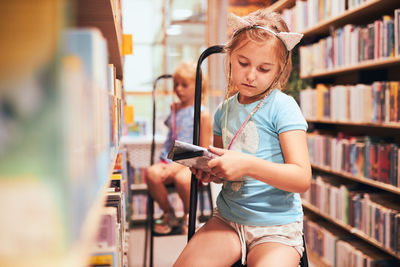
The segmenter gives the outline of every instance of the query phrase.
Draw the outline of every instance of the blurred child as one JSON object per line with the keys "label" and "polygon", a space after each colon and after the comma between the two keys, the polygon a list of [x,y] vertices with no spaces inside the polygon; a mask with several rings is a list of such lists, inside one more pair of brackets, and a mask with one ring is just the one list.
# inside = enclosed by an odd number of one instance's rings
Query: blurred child
{"label": "blurred child", "polygon": [[[184,218],[182,228],[183,232],[187,233],[187,221],[189,209],[190,195],[191,173],[189,168],[177,163],[171,162],[167,157],[168,152],[173,145],[175,140],[193,143],[193,128],[195,89],[196,63],[184,62],[178,66],[173,75],[173,84],[174,92],[180,101],[171,104],[171,112],[165,122],[165,124],[169,129],[166,141],[163,146],[160,156],[160,161],[147,169],[147,183],[149,192],[152,197],[159,205],[163,212],[162,217],[155,222],[154,231],[159,234],[168,234],[180,224],[169,201],[166,185],[173,183],[176,190],[183,203],[184,209]],[[209,112],[202,106],[201,109],[201,122],[200,145],[207,147],[211,144],[211,120]],[[202,89],[206,86],[204,81],[204,85]]]}
{"label": "blurred child", "polygon": [[230,266],[240,259],[249,266],[298,266],[303,252],[303,212],[299,193],[304,192],[309,188],[311,180],[311,171],[306,136],[307,124],[295,100],[282,92],[291,72],[291,50],[303,36],[297,33],[290,33],[287,26],[279,14],[258,10],[243,18],[231,14],[230,21],[234,33],[226,46],[229,88],[228,92],[236,92],[222,103],[218,107],[214,117],[214,146],[209,148],[210,151],[221,156],[209,161],[210,172],[192,169],[197,178],[205,182],[223,182],[223,186],[217,200],[217,207],[211,219],[195,233],[173,266]]}

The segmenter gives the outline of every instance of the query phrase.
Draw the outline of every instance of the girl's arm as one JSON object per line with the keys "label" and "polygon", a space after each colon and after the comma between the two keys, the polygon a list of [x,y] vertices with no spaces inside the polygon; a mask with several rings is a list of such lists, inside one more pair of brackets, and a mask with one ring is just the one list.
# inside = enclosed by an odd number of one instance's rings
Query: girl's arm
{"label": "girl's arm", "polygon": [[255,156],[239,152],[214,148],[209,150],[222,156],[209,162],[213,174],[218,177],[222,177],[227,180],[240,180],[241,177],[247,175],[280,189],[291,192],[297,192],[301,193],[307,191],[311,182],[311,169],[307,145],[306,132],[299,130],[283,132],[279,136],[281,147],[285,162],[284,164],[270,162],[262,159]]}
{"label": "girl's arm", "polygon": [[207,148],[208,148],[211,143],[212,127],[211,122],[211,118],[210,114],[207,110],[203,110],[201,113],[200,118],[201,127],[200,128],[200,146]]}

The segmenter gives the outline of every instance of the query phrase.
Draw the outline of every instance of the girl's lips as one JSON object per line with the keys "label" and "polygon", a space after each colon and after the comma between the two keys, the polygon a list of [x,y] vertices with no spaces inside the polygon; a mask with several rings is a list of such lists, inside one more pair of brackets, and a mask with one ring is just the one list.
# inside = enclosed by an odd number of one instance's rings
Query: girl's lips
{"label": "girl's lips", "polygon": [[255,88],[255,86],[247,84],[242,83],[242,85],[247,86],[245,87]]}

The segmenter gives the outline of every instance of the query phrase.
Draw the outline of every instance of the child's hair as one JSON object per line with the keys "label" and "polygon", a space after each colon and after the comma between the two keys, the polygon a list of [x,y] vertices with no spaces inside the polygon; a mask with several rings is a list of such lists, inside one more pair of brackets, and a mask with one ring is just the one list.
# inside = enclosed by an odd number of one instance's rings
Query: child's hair
{"label": "child's hair", "polygon": [[[181,63],[180,63],[173,73],[173,77],[174,81],[177,77],[183,78],[185,80],[195,83],[196,76],[196,72],[197,64],[191,61],[186,61]],[[203,96],[206,92],[207,86],[207,80],[204,73],[202,75],[202,92]]]}
{"label": "child's hair", "polygon": [[[234,33],[225,46],[225,50],[228,56],[227,59],[228,87],[228,94],[231,95],[236,88],[231,88],[230,79],[231,73],[229,61],[229,58],[234,50],[240,46],[245,41],[250,40],[255,42],[262,43],[269,41],[272,41],[279,59],[279,73],[284,69],[280,77],[275,86],[279,89],[283,90],[289,78],[292,69],[291,52],[287,56],[287,50],[284,44],[275,36],[265,30],[254,27],[247,27]],[[259,9],[242,18],[252,24],[250,25],[256,25],[268,28],[277,33],[282,32],[289,32],[288,26],[279,14],[274,12],[269,12],[264,9]],[[286,67],[285,65],[286,59],[287,60]]]}

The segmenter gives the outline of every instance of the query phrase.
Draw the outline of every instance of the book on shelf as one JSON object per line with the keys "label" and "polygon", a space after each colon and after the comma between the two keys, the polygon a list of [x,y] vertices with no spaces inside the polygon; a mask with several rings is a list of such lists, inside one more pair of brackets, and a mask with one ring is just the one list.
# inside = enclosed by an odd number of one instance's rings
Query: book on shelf
{"label": "book on shelf", "polygon": [[[375,123],[400,122],[400,86],[399,81],[374,81],[371,85],[367,84],[345,85],[337,85],[331,86],[318,84],[315,89],[308,88],[300,91],[300,106],[306,119],[311,119],[351,122],[356,123],[371,122]],[[323,85],[327,90],[321,88]]]}
{"label": "book on shelf", "polygon": [[354,66],[362,62],[390,58],[397,56],[396,49],[398,49],[399,30],[398,23],[398,19],[392,17],[398,15],[397,9],[394,14],[388,15],[383,15],[380,20],[376,20],[365,25],[347,25],[333,30],[330,36],[320,39],[319,41],[309,45],[300,47],[300,76],[306,76],[311,75],[317,72],[350,66]]}
{"label": "book on shelf", "polygon": [[394,12],[394,39],[395,55],[396,57],[400,56],[400,9],[396,9]]}
{"label": "book on shelf", "polygon": [[212,159],[219,156],[211,152],[205,148],[188,143],[177,140],[176,139],[173,146],[170,150],[168,154],[168,158],[178,163],[186,166],[195,168],[200,169],[207,172],[211,171],[207,164]]}
{"label": "book on shelf", "polygon": [[308,135],[308,140],[311,164],[322,167],[327,167],[335,171],[341,172],[352,175],[355,177],[370,179],[383,183],[392,185],[398,187],[400,176],[398,165],[399,165],[399,146],[390,139],[385,139],[368,136],[336,136],[313,133]]}

